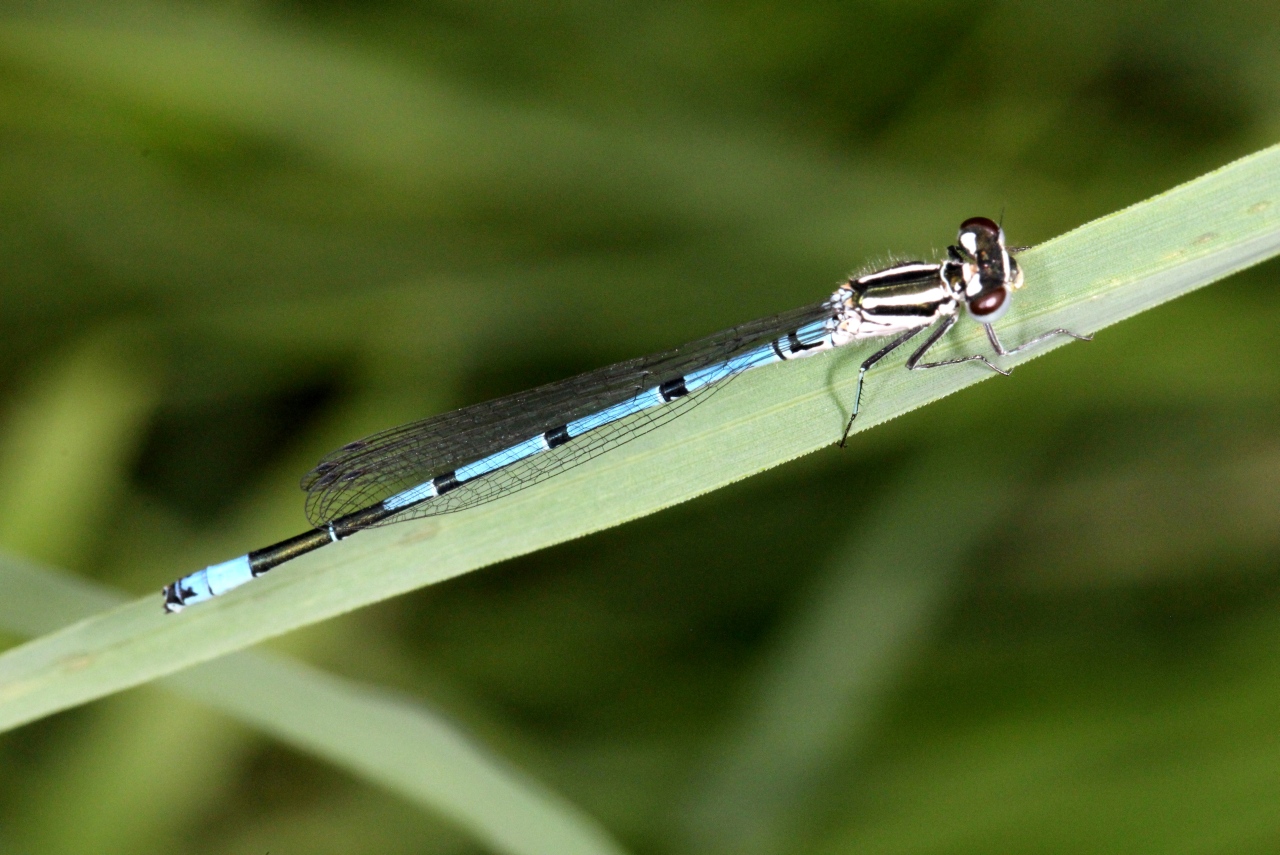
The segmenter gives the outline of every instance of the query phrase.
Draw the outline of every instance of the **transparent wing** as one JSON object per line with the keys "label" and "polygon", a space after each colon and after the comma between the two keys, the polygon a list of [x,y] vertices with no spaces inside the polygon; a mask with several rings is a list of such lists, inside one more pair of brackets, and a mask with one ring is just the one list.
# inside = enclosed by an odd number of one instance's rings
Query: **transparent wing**
{"label": "transparent wing", "polygon": [[602,426],[561,446],[526,458],[511,465],[465,483],[451,491],[420,504],[408,507],[399,513],[373,524],[377,526],[467,509],[511,494],[573,468],[671,421],[705,401],[730,381],[729,377],[669,403],[640,412],[619,421]]}
{"label": "transparent wing", "polygon": [[[345,446],[328,455],[302,479],[308,520],[318,528],[346,514],[371,506],[391,496],[579,418],[602,411],[660,383],[724,361],[832,314],[825,302],[744,324],[665,352],[622,362],[571,378],[384,431]],[[445,494],[413,506],[379,524],[461,510],[504,496],[573,467],[666,423],[695,407],[727,382],[728,377],[671,402],[589,431],[554,449],[540,453],[470,481]]]}

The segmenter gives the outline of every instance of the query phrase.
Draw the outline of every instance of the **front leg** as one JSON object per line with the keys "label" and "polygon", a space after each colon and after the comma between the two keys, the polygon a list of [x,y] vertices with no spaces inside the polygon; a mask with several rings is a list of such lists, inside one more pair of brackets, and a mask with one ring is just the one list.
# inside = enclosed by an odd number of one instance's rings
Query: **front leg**
{"label": "front leg", "polygon": [[934,362],[919,362],[926,354],[954,325],[958,319],[958,314],[950,314],[945,321],[936,327],[926,340],[911,356],[907,361],[906,365],[909,370],[928,369],[974,361],[979,361],[995,372],[1008,376],[1010,372],[999,367],[982,355],[972,355]]}

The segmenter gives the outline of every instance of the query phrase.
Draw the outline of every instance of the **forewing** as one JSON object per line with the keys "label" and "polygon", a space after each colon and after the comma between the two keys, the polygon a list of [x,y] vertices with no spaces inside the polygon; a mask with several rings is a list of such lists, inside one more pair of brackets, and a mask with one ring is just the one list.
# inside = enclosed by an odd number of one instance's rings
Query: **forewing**
{"label": "forewing", "polygon": [[[668,351],[615,364],[570,378],[384,431],[344,446],[326,457],[302,479],[308,520],[317,527],[532,437],[624,401],[663,382],[729,359],[831,313],[825,302],[750,322]],[[590,431],[557,448],[530,457],[466,483],[452,491],[409,508],[384,523],[455,511],[489,501],[548,478],[672,420],[698,404],[727,381],[722,380],[671,402]]]}

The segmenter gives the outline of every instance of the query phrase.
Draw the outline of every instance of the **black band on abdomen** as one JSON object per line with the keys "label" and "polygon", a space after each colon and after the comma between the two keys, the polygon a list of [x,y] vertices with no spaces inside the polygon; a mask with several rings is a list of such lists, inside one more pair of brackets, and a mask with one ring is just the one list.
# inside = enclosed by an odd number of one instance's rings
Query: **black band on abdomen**
{"label": "black band on abdomen", "polygon": [[561,425],[545,432],[543,437],[549,449],[552,449],[567,443],[571,438],[568,432],[567,425]]}
{"label": "black band on abdomen", "polygon": [[675,399],[687,395],[688,391],[685,385],[685,378],[683,376],[664,382],[658,387],[658,391],[664,402],[669,402]]}
{"label": "black band on abdomen", "polygon": [[437,477],[433,479],[432,483],[435,488],[437,495],[442,495],[462,485],[456,477],[453,471]]}

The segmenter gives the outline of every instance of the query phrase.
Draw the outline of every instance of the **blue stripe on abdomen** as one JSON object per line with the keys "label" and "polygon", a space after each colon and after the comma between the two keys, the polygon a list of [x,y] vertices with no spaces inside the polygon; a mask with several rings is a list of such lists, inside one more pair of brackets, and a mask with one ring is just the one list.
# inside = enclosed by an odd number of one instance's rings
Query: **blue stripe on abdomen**
{"label": "blue stripe on abdomen", "polygon": [[768,344],[722,363],[692,372],[685,377],[685,387],[691,392],[697,389],[751,369],[782,360],[772,344]]}
{"label": "blue stripe on abdomen", "polygon": [[243,555],[237,558],[208,567],[184,577],[172,586],[177,589],[178,601],[171,610],[175,610],[216,597],[244,584],[253,578],[248,555]]}
{"label": "blue stripe on abdomen", "polygon": [[811,345],[819,343],[829,335],[827,320],[820,320],[812,323],[798,329],[795,334],[798,339],[803,343],[807,345]]}
{"label": "blue stripe on abdomen", "polygon": [[[639,412],[667,403],[670,399],[662,390],[680,382],[680,378],[673,378],[660,386],[649,389],[625,401],[568,423],[562,428],[565,438],[576,437]],[[547,434],[541,434],[459,468],[451,474],[457,483],[473,480],[552,448]],[[689,392],[739,373],[781,360],[771,343],[683,377],[683,388]],[[396,510],[437,496],[441,492],[429,481],[384,500],[383,507],[388,510]],[[820,320],[795,332],[798,339],[807,344],[826,336],[826,323]]]}
{"label": "blue stripe on abdomen", "polygon": [[514,463],[548,449],[548,444],[543,435],[539,435],[455,470],[455,477],[460,481],[467,481]]}
{"label": "blue stripe on abdomen", "polygon": [[429,481],[390,497],[383,502],[384,509],[393,510],[420,502],[436,496],[437,492],[433,482]]}
{"label": "blue stripe on abdomen", "polygon": [[567,430],[570,437],[575,437],[638,412],[665,403],[659,391],[656,387],[639,394],[632,398],[598,412],[568,423]]}

